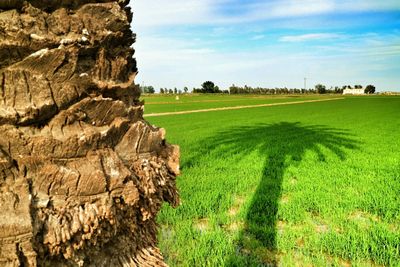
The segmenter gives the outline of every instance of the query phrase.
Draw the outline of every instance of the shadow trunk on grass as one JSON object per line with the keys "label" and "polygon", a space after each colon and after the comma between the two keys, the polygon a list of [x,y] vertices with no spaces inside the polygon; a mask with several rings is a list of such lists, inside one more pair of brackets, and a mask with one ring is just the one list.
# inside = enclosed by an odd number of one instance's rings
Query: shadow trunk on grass
{"label": "shadow trunk on grass", "polygon": [[217,152],[219,157],[228,159],[236,155],[246,156],[256,151],[264,162],[262,176],[253,196],[245,218],[244,227],[235,243],[235,254],[227,257],[225,266],[276,266],[279,262],[278,256],[277,239],[278,203],[281,197],[282,183],[285,171],[288,167],[300,163],[307,151],[315,152],[319,161],[325,161],[325,154],[321,151],[327,149],[342,160],[345,160],[345,149],[357,149],[356,143],[348,132],[319,125],[303,125],[299,123],[283,122],[281,123],[243,127],[237,127],[221,132],[214,136],[205,140],[207,144],[199,150],[199,156],[196,161],[201,160],[201,155]]}

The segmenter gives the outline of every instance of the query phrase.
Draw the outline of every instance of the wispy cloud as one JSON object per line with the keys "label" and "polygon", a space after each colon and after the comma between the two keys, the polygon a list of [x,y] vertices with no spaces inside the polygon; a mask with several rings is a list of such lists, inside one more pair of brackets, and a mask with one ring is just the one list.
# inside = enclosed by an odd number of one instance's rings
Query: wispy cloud
{"label": "wispy cloud", "polygon": [[256,35],[251,38],[251,40],[255,41],[260,40],[265,38],[265,35],[261,34],[257,35]]}
{"label": "wispy cloud", "polygon": [[255,16],[256,14],[257,19],[268,18],[283,18],[307,16],[326,14],[334,14],[350,12],[381,11],[396,11],[400,10],[400,2],[397,0],[377,1],[373,0],[304,0],[300,1],[294,0],[275,0],[273,1],[260,1],[253,5],[253,11],[249,13],[249,16]]}
{"label": "wispy cloud", "polygon": [[294,35],[282,36],[283,37],[279,38],[279,41],[284,42],[301,42],[310,41],[323,40],[339,38],[343,38],[343,35],[339,34],[331,33],[309,33],[311,34]]}
{"label": "wispy cloud", "polygon": [[400,20],[400,1],[396,0],[377,1],[371,0],[251,0],[133,0],[132,7],[134,12],[133,29],[138,34],[135,46],[139,69],[138,82],[145,82],[156,87],[196,87],[206,80],[212,80],[224,89],[233,83],[260,86],[279,87],[284,86],[291,87],[302,86],[303,77],[310,77],[310,82],[323,83],[327,85],[374,83],[381,90],[398,89],[400,66]]}
{"label": "wispy cloud", "polygon": [[400,11],[400,1],[396,0],[374,1],[376,0],[305,0],[301,1],[295,0],[274,0],[270,1],[260,0],[247,2],[239,0],[156,0],[149,1],[141,0],[136,0],[131,4],[135,11],[136,24],[140,27],[165,26],[172,25],[210,25],[252,22],[256,21],[282,18],[304,17],[327,14],[337,15],[341,13],[373,11]]}
{"label": "wispy cloud", "polygon": [[160,27],[174,25],[202,24],[211,18],[211,8],[214,6],[213,1],[209,0],[204,0],[200,1],[196,0],[172,0],[168,1],[164,0],[154,0],[150,1],[146,0],[138,0],[130,2],[134,12],[135,20],[134,27]]}
{"label": "wispy cloud", "polygon": [[[195,42],[183,39],[178,41],[167,37],[149,38],[143,38],[137,46],[137,54],[140,73],[138,79],[151,84],[157,88],[164,87],[198,87],[204,80],[212,80],[222,88],[227,88],[233,83],[240,85],[248,84],[254,86],[283,87],[301,87],[304,76],[310,78],[310,85],[321,82],[329,86],[344,84],[360,84],[373,83],[378,87],[387,90],[389,84],[395,84],[396,77],[389,77],[385,80],[381,77],[386,77],[386,71],[400,68],[398,64],[387,61],[394,58],[400,59],[400,45],[390,44],[397,41],[389,37],[384,44],[376,41],[376,45],[371,45],[372,36],[352,38],[351,42],[340,44],[334,47],[324,44],[311,49],[306,49],[302,52],[282,50],[278,44],[264,48],[239,52],[231,52],[216,51],[211,48],[206,48],[206,44],[201,41]],[[162,50],[157,44],[163,44]]]}

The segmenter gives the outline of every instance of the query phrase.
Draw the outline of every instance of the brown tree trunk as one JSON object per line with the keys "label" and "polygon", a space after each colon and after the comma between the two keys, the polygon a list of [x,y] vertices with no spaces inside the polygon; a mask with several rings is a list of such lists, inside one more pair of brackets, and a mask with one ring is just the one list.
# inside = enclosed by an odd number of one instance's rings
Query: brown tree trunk
{"label": "brown tree trunk", "polygon": [[132,45],[136,36],[130,31],[131,10],[126,6],[128,1],[86,0],[36,1],[0,0],[0,266],[165,266],[164,261],[157,247],[155,218],[165,200],[174,206],[180,204],[175,184],[175,178],[179,173],[179,148],[165,143],[165,131],[150,125],[143,118],[143,104],[139,100],[140,93],[134,81],[137,72]]}

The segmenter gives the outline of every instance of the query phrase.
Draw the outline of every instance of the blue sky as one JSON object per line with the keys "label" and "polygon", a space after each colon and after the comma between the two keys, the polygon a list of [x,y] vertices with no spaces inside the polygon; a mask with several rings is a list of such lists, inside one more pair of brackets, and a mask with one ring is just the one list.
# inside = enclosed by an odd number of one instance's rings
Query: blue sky
{"label": "blue sky", "polygon": [[210,80],[226,90],[231,84],[268,87],[302,88],[304,76],[308,78],[308,88],[320,82],[328,87],[337,85],[374,84],[381,91],[400,91],[400,1],[344,0],[276,0],[270,1],[249,0],[130,0],[134,13],[133,30],[138,34],[135,46],[139,72],[136,82],[141,84],[152,85],[157,89],[161,87],[175,88],[198,87],[206,80]]}

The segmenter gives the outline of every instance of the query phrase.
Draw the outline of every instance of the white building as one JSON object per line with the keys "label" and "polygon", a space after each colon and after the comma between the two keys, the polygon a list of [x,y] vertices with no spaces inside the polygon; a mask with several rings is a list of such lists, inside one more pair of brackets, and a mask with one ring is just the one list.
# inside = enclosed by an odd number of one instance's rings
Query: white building
{"label": "white building", "polygon": [[364,89],[346,89],[343,91],[343,95],[363,95],[365,94]]}

